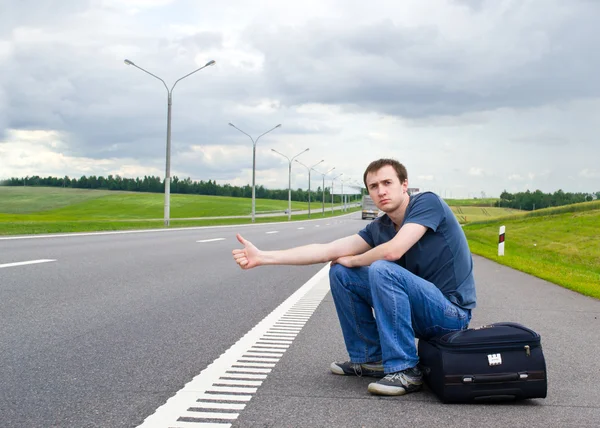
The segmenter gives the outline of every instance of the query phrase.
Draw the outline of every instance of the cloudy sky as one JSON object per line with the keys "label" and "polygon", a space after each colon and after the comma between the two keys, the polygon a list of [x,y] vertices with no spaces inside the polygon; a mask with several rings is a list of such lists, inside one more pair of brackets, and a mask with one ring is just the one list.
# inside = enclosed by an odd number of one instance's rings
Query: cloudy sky
{"label": "cloudy sky", "polygon": [[[0,19],[0,178],[31,175],[69,176],[118,174],[127,177],[165,174],[167,90],[159,80],[124,62],[126,58],[161,78],[171,87],[176,80],[214,59],[216,63],[180,81],[173,90],[171,175],[242,185],[252,182],[252,140],[227,124],[231,122],[254,138],[278,124],[282,124],[257,142],[257,183],[270,188],[287,188],[288,161],[270,149],[292,157],[309,147],[298,159],[309,167],[324,159],[315,169],[324,172],[335,167],[328,177],[341,174],[347,185],[360,180],[369,161],[382,157],[395,157],[408,167],[410,187],[432,190],[448,197],[497,196],[505,189],[511,192],[527,190],[589,192],[600,191],[600,59],[594,59],[600,37],[600,2],[593,0],[305,0],[301,1],[249,0],[7,0],[2,2]],[[306,168],[294,162],[291,181],[294,188],[309,186]],[[313,171],[313,190],[321,183],[321,176]]]}

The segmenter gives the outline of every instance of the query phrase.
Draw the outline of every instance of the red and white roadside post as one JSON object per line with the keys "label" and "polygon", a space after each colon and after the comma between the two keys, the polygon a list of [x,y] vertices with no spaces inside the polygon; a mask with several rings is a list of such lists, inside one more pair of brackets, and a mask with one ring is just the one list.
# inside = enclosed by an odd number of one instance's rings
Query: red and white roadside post
{"label": "red and white roadside post", "polygon": [[498,256],[504,256],[505,236],[505,226],[500,226],[499,232],[498,249]]}

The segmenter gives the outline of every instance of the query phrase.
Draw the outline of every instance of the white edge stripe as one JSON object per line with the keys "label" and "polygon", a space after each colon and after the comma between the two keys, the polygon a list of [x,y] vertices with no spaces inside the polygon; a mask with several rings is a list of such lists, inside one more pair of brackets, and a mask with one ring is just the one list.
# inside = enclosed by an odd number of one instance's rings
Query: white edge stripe
{"label": "white edge stripe", "polygon": [[41,259],[39,260],[35,260],[20,262],[10,263],[4,264],[0,264],[0,268],[14,267],[19,266],[35,264],[51,262],[57,261],[54,259]]}
{"label": "white edge stripe", "polygon": [[[194,230],[220,229],[229,228],[252,227],[272,227],[273,225],[286,224],[290,224],[286,221],[282,222],[278,222],[253,224],[222,225],[218,226],[205,226],[185,227],[154,229],[126,230],[118,231],[90,232],[55,234],[24,235],[16,236],[4,236],[0,237],[0,240],[38,239],[49,238],[69,237],[88,236],[116,235],[121,234],[146,233],[179,232]],[[311,222],[322,221],[322,219],[311,219],[296,222],[299,224],[307,222]],[[341,217],[349,216],[355,213],[344,214],[338,217]]]}
{"label": "white edge stripe", "polygon": [[171,427],[175,428],[228,428],[232,427],[230,423],[208,423],[198,422],[200,423],[194,422],[178,422]]}
{"label": "white edge stripe", "polygon": [[192,406],[196,408],[209,409],[220,409],[239,410],[243,410],[246,405],[242,403],[217,403],[200,402],[196,403]]}
{"label": "white edge stripe", "polygon": [[248,362],[238,361],[232,365],[232,368],[237,369],[245,368],[249,367],[264,368],[271,368],[275,367],[276,363],[253,362]]}
{"label": "white edge stripe", "polygon": [[233,420],[237,419],[239,413],[227,413],[211,412],[191,411],[187,411],[180,416],[186,417],[202,419],[216,419]]}
{"label": "white edge stripe", "polygon": [[[322,269],[241,338],[218,358],[195,377],[173,396],[153,414],[146,418],[139,428],[152,428],[173,426],[180,415],[192,406],[189,404],[195,402],[200,394],[204,395],[208,391],[232,391],[233,388],[221,388],[213,386],[226,371],[232,367],[277,321],[308,292],[322,281],[326,281],[329,269],[329,262]],[[248,389],[248,393],[252,388],[240,388],[240,393]],[[327,287],[327,291],[323,292],[321,299],[327,294],[329,287]]]}

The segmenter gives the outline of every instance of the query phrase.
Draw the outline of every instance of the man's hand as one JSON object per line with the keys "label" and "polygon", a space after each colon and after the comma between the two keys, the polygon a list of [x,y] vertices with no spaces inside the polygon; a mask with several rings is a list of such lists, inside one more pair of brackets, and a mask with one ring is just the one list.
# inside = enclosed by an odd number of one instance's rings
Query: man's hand
{"label": "man's hand", "polygon": [[242,249],[234,249],[232,252],[234,259],[239,266],[243,269],[250,269],[260,265],[259,259],[259,255],[260,251],[249,241],[245,240],[240,234],[236,234],[238,241],[245,247]]}
{"label": "man's hand", "polygon": [[335,265],[336,264],[340,264],[348,268],[350,268],[355,267],[353,263],[353,260],[354,256],[343,256],[331,262],[331,266]]}

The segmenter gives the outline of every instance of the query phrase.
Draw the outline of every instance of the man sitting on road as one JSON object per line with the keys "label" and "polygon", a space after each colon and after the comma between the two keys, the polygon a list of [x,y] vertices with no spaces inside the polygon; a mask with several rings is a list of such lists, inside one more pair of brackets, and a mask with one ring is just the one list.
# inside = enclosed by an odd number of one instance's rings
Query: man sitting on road
{"label": "man sitting on road", "polygon": [[357,234],[325,244],[314,244],[276,251],[262,251],[238,234],[237,238],[245,248],[233,250],[233,256],[240,268],[247,269],[263,265],[304,265],[331,261],[330,285],[350,361],[332,363],[330,368],[333,373],[341,375],[371,376],[381,379],[368,385],[368,392],[380,395],[400,395],[419,390],[422,385],[422,374],[418,367],[418,357],[414,339],[431,337],[467,328],[476,299],[472,257],[463,231],[448,205],[438,196],[430,192],[409,196],[407,171],[403,165],[392,159],[381,159],[370,163],[364,174],[364,182],[372,199],[384,215],[374,220]]}

